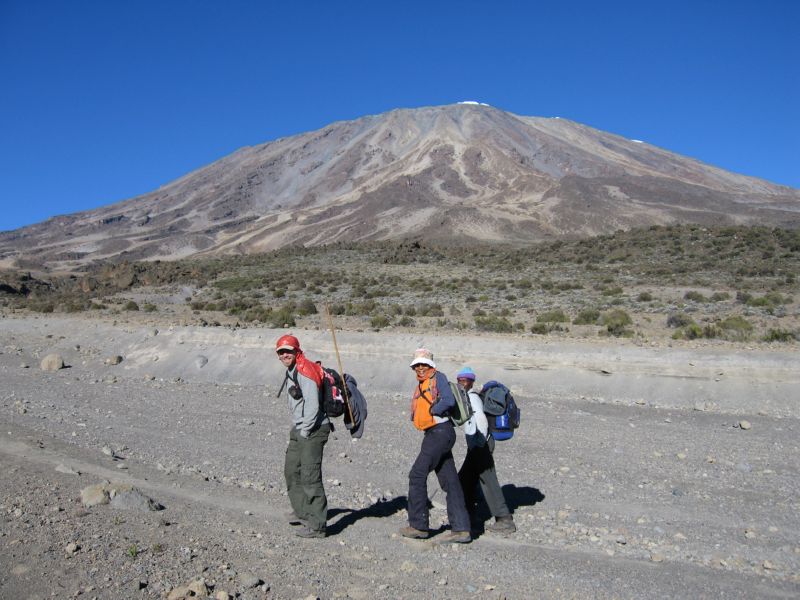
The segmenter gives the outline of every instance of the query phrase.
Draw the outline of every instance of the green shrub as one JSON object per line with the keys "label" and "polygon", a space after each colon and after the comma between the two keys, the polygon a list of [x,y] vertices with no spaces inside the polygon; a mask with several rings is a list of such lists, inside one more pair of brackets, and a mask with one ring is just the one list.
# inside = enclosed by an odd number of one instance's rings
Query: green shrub
{"label": "green shrub", "polygon": [[271,319],[273,315],[271,309],[261,306],[249,308],[240,313],[240,317],[245,321],[250,322],[258,321],[259,322],[266,322]]}
{"label": "green shrub", "polygon": [[489,315],[487,316],[479,316],[475,317],[475,322],[477,330],[503,333],[513,332],[513,325],[508,319],[495,315]]}
{"label": "green shrub", "polygon": [[404,316],[398,321],[398,325],[404,327],[412,327],[415,325],[415,321],[410,317],[408,316]]}
{"label": "green shrub", "polygon": [[730,299],[730,294],[727,292],[715,292],[710,296],[710,301],[714,302],[718,302],[723,301]]}
{"label": "green shrub", "polygon": [[425,302],[418,306],[417,310],[418,316],[440,317],[444,317],[444,312],[443,308],[440,303]]}
{"label": "green shrub", "polygon": [[290,307],[285,306],[276,311],[273,311],[264,317],[272,328],[277,328],[292,327],[296,325],[295,316]]}
{"label": "green shrub", "polygon": [[688,315],[684,313],[673,313],[668,316],[666,323],[667,327],[674,328],[679,328],[688,326],[694,324],[694,320]]}
{"label": "green shrub", "polygon": [[128,300],[123,307],[124,310],[131,311],[137,311],[139,310],[139,306],[135,301],[131,300]]}
{"label": "green shrub", "polygon": [[261,287],[262,281],[250,277],[242,276],[238,276],[213,282],[214,287],[232,293],[244,291],[257,287]]}
{"label": "green shrub", "polygon": [[585,309],[580,311],[576,317],[573,321],[573,324],[578,325],[597,325],[600,317],[600,311],[595,309]]}
{"label": "green shrub", "polygon": [[378,329],[388,326],[391,322],[388,316],[381,314],[372,317],[370,321],[371,327]]}
{"label": "green shrub", "polygon": [[646,292],[641,292],[637,297],[637,301],[642,302],[648,302],[653,301],[654,298],[650,292],[644,291]]}
{"label": "green shrub", "polygon": [[303,299],[297,308],[298,314],[302,316],[306,315],[317,314],[317,310],[316,306],[312,300],[308,298]]}
{"label": "green shrub", "polygon": [[562,323],[570,321],[568,317],[561,308],[548,311],[541,314],[537,316],[537,322],[544,323],[552,322],[555,323]]}
{"label": "green shrub", "polygon": [[154,312],[157,310],[157,306],[151,303],[145,303],[143,306],[143,310],[146,312]]}
{"label": "green shrub", "polygon": [[752,324],[744,317],[736,315],[729,317],[718,323],[718,327],[722,332],[723,336],[729,339],[740,341],[748,339],[754,328]]}
{"label": "green shrub", "polygon": [[610,286],[602,289],[601,294],[604,296],[612,296],[619,295],[623,294],[623,288],[616,286]]}
{"label": "green shrub", "polygon": [[769,329],[767,333],[763,338],[763,341],[768,342],[788,342],[799,339],[797,333],[781,329]]}
{"label": "green shrub", "polygon": [[695,291],[687,291],[684,295],[684,299],[691,301],[698,302],[707,302],[707,298],[699,292]]}
{"label": "green shrub", "polygon": [[531,326],[531,333],[541,335],[546,335],[549,331],[548,326],[544,323],[536,323]]}
{"label": "green shrub", "polygon": [[626,328],[626,326],[632,324],[632,320],[629,314],[625,311],[621,309],[615,309],[602,314],[600,320],[601,325],[605,326],[609,335],[613,335],[618,337],[623,336],[627,337],[634,333]]}
{"label": "green shrub", "polygon": [[760,307],[773,308],[788,303],[789,300],[777,292],[770,292],[760,297],[751,297],[746,302],[747,305],[755,307]]}

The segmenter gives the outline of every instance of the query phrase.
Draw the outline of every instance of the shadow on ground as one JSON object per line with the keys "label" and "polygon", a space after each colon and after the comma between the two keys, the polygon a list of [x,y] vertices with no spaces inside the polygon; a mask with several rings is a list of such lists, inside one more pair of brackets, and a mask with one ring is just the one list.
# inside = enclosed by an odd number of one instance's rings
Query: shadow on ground
{"label": "shadow on ground", "polygon": [[[335,508],[328,511],[329,524],[327,527],[327,532],[328,536],[336,535],[351,525],[364,518],[382,518],[391,516],[401,510],[406,508],[407,502],[406,496],[398,496],[389,501],[384,501],[380,500],[365,508],[356,510],[344,508]],[[334,519],[340,515],[345,515],[331,524],[330,520]]]}

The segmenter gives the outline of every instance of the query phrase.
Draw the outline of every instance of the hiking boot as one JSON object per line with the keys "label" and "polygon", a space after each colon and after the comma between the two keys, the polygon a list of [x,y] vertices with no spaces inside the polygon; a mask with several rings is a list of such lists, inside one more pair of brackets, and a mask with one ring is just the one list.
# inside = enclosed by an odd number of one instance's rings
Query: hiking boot
{"label": "hiking boot", "polygon": [[516,526],[514,522],[513,517],[509,515],[510,516],[500,517],[496,518],[494,523],[487,526],[486,529],[496,533],[501,533],[505,534],[514,533],[516,530]]}
{"label": "hiking boot", "polygon": [[469,543],[472,539],[470,531],[451,531],[441,537],[441,543]]}
{"label": "hiking boot", "polygon": [[295,535],[304,538],[326,538],[326,529],[318,530],[312,529],[304,524],[301,528],[295,531]]}
{"label": "hiking boot", "polygon": [[410,526],[406,526],[399,530],[400,535],[407,538],[420,539],[425,539],[429,537],[429,532],[425,530],[420,530]]}
{"label": "hiking boot", "polygon": [[293,526],[305,525],[304,521],[292,510],[287,512],[285,516],[289,524]]}

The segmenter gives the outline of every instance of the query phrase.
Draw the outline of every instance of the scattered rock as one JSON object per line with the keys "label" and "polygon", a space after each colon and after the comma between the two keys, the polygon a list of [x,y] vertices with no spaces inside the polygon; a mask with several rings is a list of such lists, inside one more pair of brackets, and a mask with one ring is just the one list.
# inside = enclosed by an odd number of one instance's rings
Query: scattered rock
{"label": "scattered rock", "polygon": [[739,428],[743,430],[748,430],[752,427],[750,422],[746,420],[740,420],[738,424]]}
{"label": "scattered rock", "polygon": [[144,494],[138,489],[126,484],[114,484],[106,482],[86,487],[81,492],[81,501],[85,507],[90,507],[110,503],[115,509],[130,510],[153,511],[163,510],[163,506]]}
{"label": "scattered rock", "polygon": [[55,467],[55,471],[65,474],[72,475],[80,476],[81,473],[63,464],[60,464]]}
{"label": "scattered rock", "polygon": [[207,357],[203,355],[198,355],[200,356],[197,356],[194,362],[196,368],[201,369],[208,363],[208,359]]}
{"label": "scattered rock", "polygon": [[46,371],[56,371],[64,368],[64,361],[62,356],[58,354],[49,354],[43,358],[40,365],[41,370]]}
{"label": "scattered rock", "polygon": [[106,489],[105,484],[97,484],[84,488],[81,492],[81,502],[87,508],[103,504],[107,504],[110,500],[108,492]]}
{"label": "scattered rock", "polygon": [[66,554],[71,556],[72,555],[76,554],[80,549],[80,545],[74,542],[70,542],[72,543],[67,544],[65,548],[65,550]]}
{"label": "scattered rock", "polygon": [[135,488],[130,489],[112,490],[110,503],[113,508],[125,510],[154,511],[164,510],[164,506],[145,495],[139,490]]}
{"label": "scattered rock", "polygon": [[120,364],[123,360],[123,357],[119,355],[113,355],[113,356],[106,358],[104,362],[108,365],[116,365]]}
{"label": "scattered rock", "polygon": [[242,586],[246,589],[254,588],[264,583],[259,577],[254,575],[250,573],[245,572],[239,574],[239,579]]}
{"label": "scattered rock", "polygon": [[200,597],[207,597],[209,590],[204,578],[201,578],[184,585],[175,587],[167,596],[167,600],[183,600],[199,596]]}

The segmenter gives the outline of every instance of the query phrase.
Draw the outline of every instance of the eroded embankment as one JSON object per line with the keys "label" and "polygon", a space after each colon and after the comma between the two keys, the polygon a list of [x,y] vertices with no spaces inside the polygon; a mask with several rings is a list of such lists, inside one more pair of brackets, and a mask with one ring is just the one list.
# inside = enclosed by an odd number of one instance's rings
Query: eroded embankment
{"label": "eroded embankment", "polygon": [[[452,376],[461,365],[469,364],[479,375],[480,380],[498,379],[506,383],[521,397],[554,401],[587,400],[606,403],[643,404],[667,408],[686,408],[727,413],[751,413],[800,417],[798,403],[793,399],[800,382],[800,358],[793,347],[780,349],[735,347],[728,345],[677,348],[641,346],[627,340],[562,341],[535,336],[502,336],[381,332],[337,332],[339,355],[344,369],[354,375],[362,388],[383,392],[407,390],[412,376],[407,364],[415,348],[425,345],[434,352],[439,368]],[[40,317],[0,320],[5,345],[36,346],[37,353],[61,352],[67,364],[121,354],[124,360],[116,370],[163,378],[255,385],[277,382],[281,368],[273,353],[274,340],[284,331],[264,328],[237,329],[170,326],[139,327],[75,318]],[[338,362],[330,331],[294,330],[310,356],[338,369]]]}

